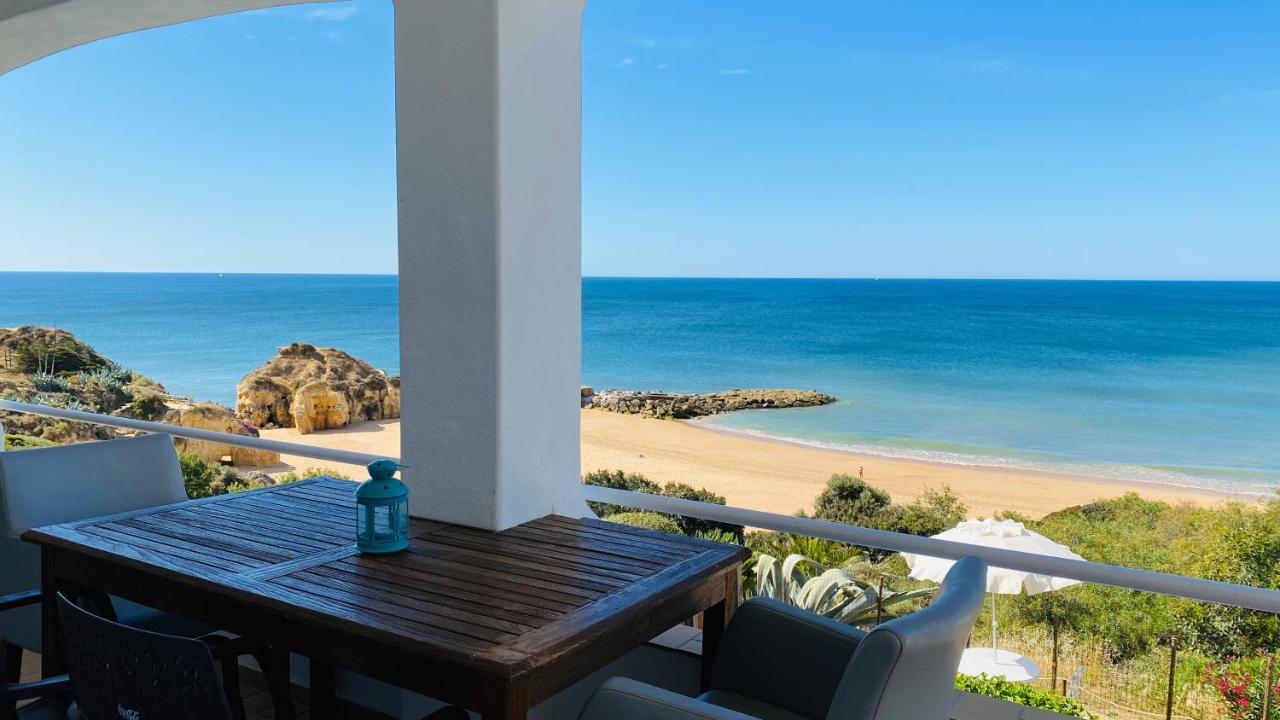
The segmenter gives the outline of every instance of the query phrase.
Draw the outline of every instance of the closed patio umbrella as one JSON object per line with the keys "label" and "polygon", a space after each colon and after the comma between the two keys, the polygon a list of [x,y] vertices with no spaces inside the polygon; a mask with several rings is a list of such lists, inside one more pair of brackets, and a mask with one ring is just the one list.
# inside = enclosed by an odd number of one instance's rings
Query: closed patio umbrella
{"label": "closed patio umbrella", "polygon": [[[1015,653],[996,650],[995,594],[1026,594],[1031,595],[1056,590],[1078,584],[1076,580],[991,566],[988,571],[987,592],[991,593],[991,623],[992,645],[989,659],[984,650],[979,653],[966,652],[969,662],[963,664],[979,670],[991,669],[990,674],[1000,674],[1013,679],[1034,679],[1040,672],[1034,662]],[[1063,558],[1084,560],[1068,548],[1026,528],[1020,521],[984,519],[965,521],[933,537],[937,539]],[[902,553],[911,570],[910,578],[940,582],[954,563],[954,560]]]}

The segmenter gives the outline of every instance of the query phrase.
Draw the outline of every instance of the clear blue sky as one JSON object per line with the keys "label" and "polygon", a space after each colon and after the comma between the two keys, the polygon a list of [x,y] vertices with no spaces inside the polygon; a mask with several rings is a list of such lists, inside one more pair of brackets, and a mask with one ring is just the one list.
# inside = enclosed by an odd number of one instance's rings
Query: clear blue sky
{"label": "clear blue sky", "polygon": [[[590,0],[584,28],[583,272],[596,275],[1203,278],[1280,279],[1280,2],[1176,0],[832,1]],[[318,272],[395,272],[395,202],[391,8],[388,0],[359,0],[235,15],[117,38],[66,52],[0,78],[0,269]]]}

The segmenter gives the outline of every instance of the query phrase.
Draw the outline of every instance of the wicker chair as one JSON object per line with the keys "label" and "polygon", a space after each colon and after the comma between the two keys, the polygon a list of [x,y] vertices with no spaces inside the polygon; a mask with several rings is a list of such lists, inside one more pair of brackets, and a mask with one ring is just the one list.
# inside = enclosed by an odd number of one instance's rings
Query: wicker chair
{"label": "wicker chair", "polygon": [[[237,656],[253,654],[265,671],[282,657],[266,652],[266,648],[240,639],[206,637],[195,639],[159,634],[105,620],[57,595],[73,694],[84,720],[179,718],[186,720],[244,720],[245,712],[239,689]],[[295,717],[287,683],[277,682],[287,674],[270,673],[267,678],[277,720],[290,720]],[[422,720],[468,720],[468,713],[454,705],[437,710]],[[214,661],[222,663],[221,681]]]}
{"label": "wicker chair", "polygon": [[[245,712],[239,688],[239,656],[252,655],[263,669],[275,708],[275,718],[288,719],[295,717],[287,680],[287,656],[273,652],[264,644],[215,634],[192,638],[160,634],[113,622],[75,605],[60,593],[57,598],[73,694],[86,720],[125,718],[187,718],[191,720],[244,720]],[[221,680],[216,669],[216,662],[222,665]]]}
{"label": "wicker chair", "polygon": [[[15,645],[5,645],[0,655],[0,720],[49,720],[66,717],[66,710],[70,700],[70,681],[66,675],[25,683],[20,682],[22,649]],[[0,597],[0,612],[10,611],[37,603],[40,599],[40,592],[16,593]],[[17,708],[18,701],[37,701],[24,707],[19,716]]]}

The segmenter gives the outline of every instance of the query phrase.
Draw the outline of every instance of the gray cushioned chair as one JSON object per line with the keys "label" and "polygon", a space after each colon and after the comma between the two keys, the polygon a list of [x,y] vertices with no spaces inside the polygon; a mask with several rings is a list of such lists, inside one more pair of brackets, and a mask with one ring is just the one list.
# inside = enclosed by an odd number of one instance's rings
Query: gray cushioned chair
{"label": "gray cushioned chair", "polygon": [[[19,539],[26,529],[185,501],[187,497],[172,437],[163,433],[133,438],[4,452],[0,452],[0,567],[0,597],[40,588],[40,549]],[[194,636],[210,630],[185,620],[119,599],[111,599],[110,607],[100,609],[126,624],[168,634]],[[40,652],[40,606],[35,603],[0,614],[0,636],[8,656],[15,658],[14,646]]]}
{"label": "gray cushioned chair", "polygon": [[624,678],[611,678],[595,693],[582,712],[581,720],[806,720],[947,720],[955,692],[954,684],[959,661],[983,601],[986,584],[986,563],[978,557],[964,557],[953,566],[932,604],[918,612],[894,619],[866,632],[773,600],[751,599],[736,612],[725,633],[714,663],[709,690],[694,699]]}

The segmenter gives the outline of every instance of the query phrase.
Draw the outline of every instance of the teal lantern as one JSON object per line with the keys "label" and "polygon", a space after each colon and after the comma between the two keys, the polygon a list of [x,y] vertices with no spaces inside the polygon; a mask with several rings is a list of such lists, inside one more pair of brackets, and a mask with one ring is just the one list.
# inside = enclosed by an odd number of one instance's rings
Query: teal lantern
{"label": "teal lantern", "polygon": [[392,460],[385,459],[371,462],[367,467],[371,477],[356,489],[357,517],[357,547],[360,552],[378,554],[392,553],[406,549],[408,545],[409,522],[408,505],[408,488],[394,476],[400,466]]}

